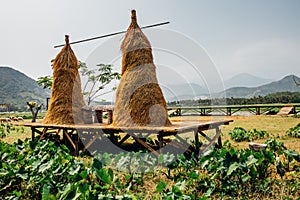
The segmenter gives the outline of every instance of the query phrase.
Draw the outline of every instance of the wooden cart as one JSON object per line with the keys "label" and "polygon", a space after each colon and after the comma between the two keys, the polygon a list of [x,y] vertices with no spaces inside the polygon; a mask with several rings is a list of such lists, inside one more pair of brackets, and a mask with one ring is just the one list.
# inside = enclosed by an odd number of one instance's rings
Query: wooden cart
{"label": "wooden cart", "polygon": [[[27,123],[23,126],[31,127],[32,133],[32,139],[36,137],[36,133],[40,140],[49,134],[62,135],[62,142],[71,144],[72,149],[71,150],[75,155],[79,155],[79,150],[86,151],[97,139],[106,137],[105,138],[117,135],[121,138],[113,143],[119,147],[127,140],[131,138],[139,144],[146,148],[157,157],[161,151],[167,144],[165,141],[170,141],[177,139],[184,147],[190,147],[190,144],[181,136],[188,134],[192,134],[192,138],[195,146],[191,148],[197,156],[208,150],[207,149],[214,144],[218,147],[222,146],[220,126],[223,125],[227,125],[234,120],[221,120],[219,121],[197,122],[190,121],[184,122],[173,122],[172,126],[166,127],[116,127],[111,125],[103,124],[73,125],[56,125],[37,123]],[[157,151],[142,138],[144,138],[156,136],[158,143]],[[84,143],[84,147],[80,149],[79,144],[85,134],[91,136]],[[208,136],[204,131],[212,130],[215,134]],[[200,141],[199,137],[202,138],[204,142]]]}

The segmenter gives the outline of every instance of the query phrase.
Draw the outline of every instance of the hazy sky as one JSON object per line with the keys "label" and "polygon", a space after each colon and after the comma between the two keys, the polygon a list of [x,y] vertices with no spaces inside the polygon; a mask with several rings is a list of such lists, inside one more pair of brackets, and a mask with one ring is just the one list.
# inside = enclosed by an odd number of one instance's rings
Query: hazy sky
{"label": "hazy sky", "polygon": [[[1,0],[0,13],[0,66],[10,66],[35,79],[41,76],[53,74],[49,61],[56,56],[60,49],[53,49],[54,45],[64,43],[64,35],[69,33],[71,41],[78,40],[101,35],[117,31],[126,30],[130,22],[130,9],[137,9],[138,23],[142,26],[165,21],[171,21],[169,25],[160,27],[160,29],[179,34],[203,48],[215,65],[222,78],[227,79],[239,73],[246,72],[258,76],[275,80],[279,79],[288,74],[300,75],[300,0],[253,0],[249,1],[243,0],[209,0],[205,1],[197,0],[185,1],[171,0],[167,1],[155,0],[147,1],[135,0],[131,1],[119,0],[102,1],[98,0],[25,0]],[[113,38],[108,38],[85,43],[74,45],[72,47],[78,59],[84,61],[100,46],[109,42]],[[169,49],[169,47],[159,46],[159,37],[153,35],[154,28],[145,32],[152,44],[156,44],[160,49]],[[115,37],[116,45],[112,51],[117,55],[121,55],[119,47],[122,36]],[[185,46],[183,51],[187,54],[195,53],[193,47]],[[177,37],[170,37],[174,38],[173,45],[180,48],[183,44],[175,39]],[[163,59],[173,59],[167,55],[161,59],[159,65],[164,65]],[[98,62],[102,62],[101,57]],[[156,57],[162,57],[163,54]]]}

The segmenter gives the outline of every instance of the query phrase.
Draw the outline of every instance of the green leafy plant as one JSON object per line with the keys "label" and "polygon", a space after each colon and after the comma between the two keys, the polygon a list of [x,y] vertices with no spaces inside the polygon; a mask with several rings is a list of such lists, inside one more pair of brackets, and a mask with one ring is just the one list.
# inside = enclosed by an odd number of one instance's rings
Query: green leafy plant
{"label": "green leafy plant", "polygon": [[24,128],[22,127],[17,127],[11,124],[2,124],[1,122],[0,127],[0,138],[3,138],[7,136],[12,132],[17,132],[24,133]]}
{"label": "green leafy plant", "polygon": [[300,138],[300,123],[298,124],[294,127],[290,128],[287,132],[286,130],[286,135],[291,137]]}
{"label": "green leafy plant", "polygon": [[237,142],[246,141],[250,142],[255,140],[260,139],[267,137],[269,137],[269,133],[265,131],[259,131],[255,129],[246,131],[244,128],[239,127],[235,127],[233,130],[229,131],[229,135],[231,136],[231,139]]}

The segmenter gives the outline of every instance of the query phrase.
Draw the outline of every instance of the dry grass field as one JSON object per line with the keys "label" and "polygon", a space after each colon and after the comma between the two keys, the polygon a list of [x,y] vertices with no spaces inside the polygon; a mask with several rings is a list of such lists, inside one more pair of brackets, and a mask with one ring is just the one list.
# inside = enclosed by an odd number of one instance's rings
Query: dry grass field
{"label": "dry grass field", "polygon": [[[235,142],[230,139],[228,132],[236,127],[241,127],[247,130],[251,130],[255,129],[261,131],[263,130],[269,133],[270,137],[275,138],[279,141],[284,142],[285,146],[289,148],[293,149],[300,153],[300,138],[295,138],[286,136],[286,131],[291,128],[296,126],[300,122],[300,118],[296,118],[291,116],[264,115],[254,115],[250,116],[200,116],[194,116],[174,117],[170,119],[175,120],[200,121],[231,119],[235,121],[229,124],[230,125],[225,125],[221,126],[221,130],[223,134],[222,139],[223,142],[229,140],[234,147],[239,148],[248,148],[248,142]],[[264,143],[267,139],[263,139],[259,140],[254,141],[260,143]]]}

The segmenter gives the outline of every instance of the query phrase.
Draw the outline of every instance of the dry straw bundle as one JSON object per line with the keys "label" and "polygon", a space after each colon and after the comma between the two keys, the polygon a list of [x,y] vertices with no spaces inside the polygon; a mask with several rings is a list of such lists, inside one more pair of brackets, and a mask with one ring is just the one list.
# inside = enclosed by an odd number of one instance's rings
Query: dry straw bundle
{"label": "dry straw bundle", "polygon": [[65,38],[66,44],[60,52],[56,57],[53,64],[53,76],[52,93],[48,110],[44,119],[43,123],[48,124],[77,124],[83,123],[82,114],[81,108],[85,105],[84,99],[82,94],[80,77],[78,70],[78,62],[76,57],[73,51],[70,46],[69,42],[69,38],[66,34]]}
{"label": "dry straw bundle", "polygon": [[167,126],[171,124],[168,118],[166,104],[162,91],[158,83],[156,75],[156,68],[153,62],[152,50],[150,43],[147,38],[143,33],[137,23],[136,15],[136,11],[132,9],[131,23],[127,31],[124,39],[122,43],[121,48],[123,54],[122,61],[122,75],[120,83],[117,90],[115,108],[114,107],[113,124],[117,126]]}

